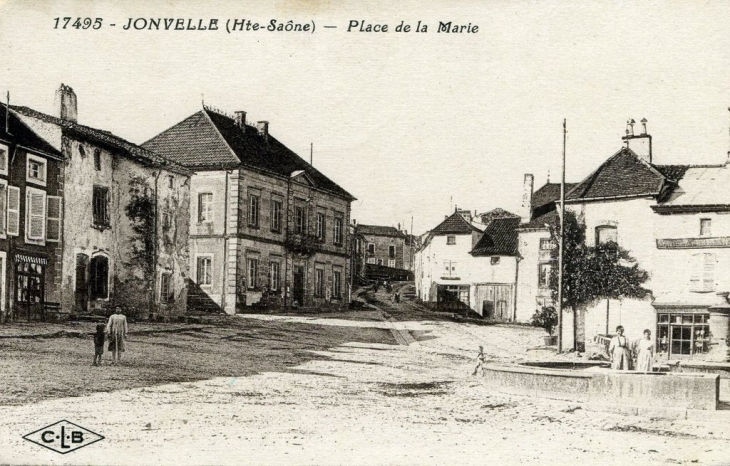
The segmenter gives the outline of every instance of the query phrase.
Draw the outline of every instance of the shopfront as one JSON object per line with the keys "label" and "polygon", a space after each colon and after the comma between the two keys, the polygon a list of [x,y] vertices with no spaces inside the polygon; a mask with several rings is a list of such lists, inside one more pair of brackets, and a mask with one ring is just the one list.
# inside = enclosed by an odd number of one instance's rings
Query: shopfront
{"label": "shopfront", "polygon": [[659,354],[668,354],[668,359],[674,359],[690,357],[701,357],[709,351],[711,338],[710,323],[710,311],[706,308],[696,308],[692,309],[657,309],[656,349]]}

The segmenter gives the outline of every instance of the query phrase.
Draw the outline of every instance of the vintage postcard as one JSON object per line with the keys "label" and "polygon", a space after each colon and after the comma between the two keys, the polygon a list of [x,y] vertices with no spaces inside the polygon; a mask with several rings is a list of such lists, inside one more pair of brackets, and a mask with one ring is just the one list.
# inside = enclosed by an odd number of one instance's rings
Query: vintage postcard
{"label": "vintage postcard", "polygon": [[447,1],[220,0],[216,1],[0,0],[0,463],[98,465],[560,465],[671,464],[730,465],[730,78],[730,2]]}

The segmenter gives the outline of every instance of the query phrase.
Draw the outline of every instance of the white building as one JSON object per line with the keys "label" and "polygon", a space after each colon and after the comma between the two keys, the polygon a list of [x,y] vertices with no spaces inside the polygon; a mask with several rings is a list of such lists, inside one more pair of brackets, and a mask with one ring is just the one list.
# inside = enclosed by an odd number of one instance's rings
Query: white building
{"label": "white building", "polygon": [[517,236],[516,229],[519,223],[519,217],[499,209],[481,216],[477,222],[468,211],[457,211],[428,233],[415,256],[415,278],[418,297],[424,301],[438,303],[439,307],[455,309],[467,307],[488,318],[510,321],[515,320],[515,283],[517,276]]}

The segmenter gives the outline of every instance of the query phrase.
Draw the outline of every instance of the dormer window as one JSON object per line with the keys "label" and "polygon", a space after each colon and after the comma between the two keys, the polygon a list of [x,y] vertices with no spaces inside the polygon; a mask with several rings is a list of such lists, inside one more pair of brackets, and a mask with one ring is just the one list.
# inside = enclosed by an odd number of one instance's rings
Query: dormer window
{"label": "dormer window", "polygon": [[26,176],[26,181],[45,186],[46,184],[46,160],[28,153],[27,157]]}
{"label": "dormer window", "polygon": [[707,237],[711,236],[712,235],[711,230],[711,219],[700,219],[700,236]]}

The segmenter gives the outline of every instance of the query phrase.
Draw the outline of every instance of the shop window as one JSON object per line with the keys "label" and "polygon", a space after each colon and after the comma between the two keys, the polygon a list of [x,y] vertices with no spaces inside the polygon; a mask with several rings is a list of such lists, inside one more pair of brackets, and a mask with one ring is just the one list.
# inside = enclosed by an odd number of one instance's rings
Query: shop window
{"label": "shop window", "polygon": [[709,328],[709,313],[688,313],[658,313],[657,320],[656,348],[659,353],[669,353],[669,357],[681,357],[707,353],[711,336]]}
{"label": "shop window", "polygon": [[16,266],[16,280],[17,284],[16,295],[16,300],[21,303],[40,303],[43,301],[44,289],[44,274],[45,270],[43,265],[36,263],[22,262],[18,262]]}

